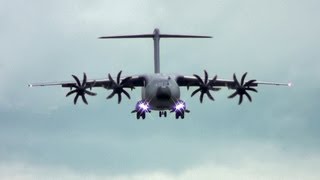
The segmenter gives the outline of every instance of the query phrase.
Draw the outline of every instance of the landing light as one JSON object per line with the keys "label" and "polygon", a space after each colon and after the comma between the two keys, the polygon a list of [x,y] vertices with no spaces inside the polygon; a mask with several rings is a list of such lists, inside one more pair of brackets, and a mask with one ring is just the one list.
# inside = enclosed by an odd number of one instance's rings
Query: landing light
{"label": "landing light", "polygon": [[150,107],[148,102],[143,100],[142,100],[138,102],[136,106],[136,111],[138,112],[142,112],[140,113],[145,112],[150,112]]}
{"label": "landing light", "polygon": [[184,101],[179,100],[175,105],[174,107],[174,111],[177,111],[175,112],[180,111],[184,111],[186,109],[186,105]]}
{"label": "landing light", "polygon": [[176,104],[175,108],[176,110],[180,110],[184,109],[185,105],[184,107],[184,103],[180,102],[177,104]]}
{"label": "landing light", "polygon": [[147,111],[149,108],[148,103],[145,103],[143,102],[139,104],[139,108],[145,111]]}

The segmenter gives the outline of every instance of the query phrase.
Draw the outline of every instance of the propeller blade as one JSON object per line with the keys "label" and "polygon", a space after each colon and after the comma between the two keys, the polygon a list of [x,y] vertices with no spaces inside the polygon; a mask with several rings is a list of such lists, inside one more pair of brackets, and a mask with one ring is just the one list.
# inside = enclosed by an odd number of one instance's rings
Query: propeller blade
{"label": "propeller blade", "polygon": [[215,82],[217,80],[217,76],[216,74],[212,80],[212,82]]}
{"label": "propeller blade", "polygon": [[245,95],[251,103],[252,101],[252,99],[250,95],[247,91],[259,92],[254,88],[251,87],[257,85],[253,84],[256,80],[250,80],[246,82],[245,81],[246,75],[247,77],[247,72],[243,74],[241,78],[241,84],[239,84],[239,82],[236,77],[235,72],[233,76],[233,77],[235,85],[236,85],[235,87],[236,91],[227,98],[233,98],[237,95],[239,95],[239,100],[238,104],[240,105],[242,103],[243,99],[243,95]]}
{"label": "propeller blade", "polygon": [[71,84],[71,87],[69,88],[74,88],[78,89],[79,87],[78,88],[77,84]]}
{"label": "propeller blade", "polygon": [[91,96],[96,96],[97,94],[93,92],[91,92],[87,90],[85,90],[85,93]]}
{"label": "propeller blade", "polygon": [[204,84],[207,84],[208,82],[208,74],[206,70],[204,70],[205,77]]}
{"label": "propeller blade", "polygon": [[251,80],[247,82],[242,86],[249,86],[257,80]]}
{"label": "propeller blade", "polygon": [[244,81],[247,74],[247,73],[248,72],[244,73],[241,79],[241,86],[245,85],[244,84]]}
{"label": "propeller blade", "polygon": [[130,95],[129,94],[126,90],[122,89],[121,91],[129,98],[127,99],[130,99]]}
{"label": "propeller blade", "polygon": [[130,76],[125,78],[124,78],[120,84],[120,85],[124,85],[133,77]]}
{"label": "propeller blade", "polygon": [[67,97],[72,94],[78,92],[78,89],[74,89],[76,90],[73,90],[67,93],[66,96]]}
{"label": "propeller blade", "polygon": [[202,104],[203,100],[204,93],[201,93],[200,96],[200,101]]}
{"label": "propeller blade", "polygon": [[85,74],[84,72],[83,77],[82,87],[85,87],[86,85],[87,79],[86,72]]}
{"label": "propeller blade", "polygon": [[[74,104],[76,104],[78,100],[79,96],[81,96],[84,103],[87,104],[89,104],[88,103],[85,96],[87,94],[91,96],[95,96],[97,94],[92,92],[91,92],[86,89],[90,88],[90,90],[95,83],[95,80],[93,83],[89,83],[92,85],[88,85],[87,82],[87,77],[86,73],[83,73],[83,77],[82,84],[80,81],[78,77],[74,75],[72,75],[72,76],[76,82],[75,84],[71,84],[70,89],[70,90],[66,95],[66,97],[70,96],[72,94],[76,93],[76,96],[74,98]],[[73,91],[72,88],[75,88]]]}
{"label": "propeller blade", "polygon": [[121,98],[121,93],[117,93],[118,95],[118,104],[120,104],[122,97]]}
{"label": "propeller blade", "polygon": [[196,78],[199,82],[200,84],[204,84],[203,80],[198,76],[199,75],[194,74],[194,78],[195,76]]}
{"label": "propeller blade", "polygon": [[111,76],[109,72],[108,77],[110,81],[111,81],[112,85],[116,84],[116,83]]}
{"label": "propeller blade", "polygon": [[120,71],[117,76],[117,84],[120,84],[120,79],[122,71]]}
{"label": "propeller blade", "polygon": [[200,91],[201,91],[201,88],[198,88],[198,89],[194,91],[191,95],[192,98],[194,95]]}
{"label": "propeller blade", "polygon": [[107,98],[108,99],[112,98],[112,97],[116,94],[114,90]]}
{"label": "propeller blade", "polygon": [[75,80],[78,86],[80,87],[81,85],[80,81],[77,76],[73,75],[72,76]]}
{"label": "propeller blade", "polygon": [[79,96],[79,94],[76,94],[75,98],[74,99],[74,104],[76,104]]}
{"label": "propeller blade", "polygon": [[209,98],[214,101],[214,99],[212,95],[211,95],[209,91],[206,92],[206,93]]}
{"label": "propeller blade", "polygon": [[218,91],[222,89],[220,88],[219,88],[209,87],[209,90],[216,91]]}
{"label": "propeller blade", "polygon": [[88,103],[86,99],[84,94],[82,95],[81,95],[83,102],[88,105]]}
{"label": "propeller blade", "polygon": [[236,77],[235,72],[233,75],[234,82],[235,82],[237,87],[241,86],[240,85]]}
{"label": "propeller blade", "polygon": [[252,99],[250,95],[246,92],[243,93],[246,95],[250,102],[252,102]]}
{"label": "propeller blade", "polygon": [[246,90],[256,92],[257,94],[258,91],[256,89],[248,87],[247,89],[246,87]]}
{"label": "propeller blade", "polygon": [[227,97],[230,98],[234,98],[238,93],[236,90],[234,93]]}
{"label": "propeller blade", "polygon": [[243,99],[243,95],[242,94],[238,94],[240,95],[238,106],[239,105],[242,103]]}
{"label": "propeller blade", "polygon": [[214,86],[215,83],[217,79],[217,75],[215,75],[213,79],[210,81],[208,83],[209,86]]}

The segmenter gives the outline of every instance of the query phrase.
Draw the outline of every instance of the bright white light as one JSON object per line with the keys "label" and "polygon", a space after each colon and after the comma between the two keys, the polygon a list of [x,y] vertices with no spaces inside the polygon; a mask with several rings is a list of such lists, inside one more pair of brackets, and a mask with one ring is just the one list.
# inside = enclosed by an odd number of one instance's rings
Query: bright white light
{"label": "bright white light", "polygon": [[181,110],[185,108],[183,107],[185,107],[183,102],[178,102],[180,103],[176,104],[175,109],[177,110]]}
{"label": "bright white light", "polygon": [[291,87],[294,85],[290,82],[289,84],[288,82],[288,86]]}
{"label": "bright white light", "polygon": [[147,104],[143,103],[140,103],[139,106],[139,108],[145,110],[143,111],[147,111],[149,108],[148,104],[146,103]]}

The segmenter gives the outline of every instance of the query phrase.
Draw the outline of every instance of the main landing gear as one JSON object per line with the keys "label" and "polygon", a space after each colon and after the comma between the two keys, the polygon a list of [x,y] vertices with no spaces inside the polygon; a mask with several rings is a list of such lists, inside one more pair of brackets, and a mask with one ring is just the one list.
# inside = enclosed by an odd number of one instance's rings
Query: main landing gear
{"label": "main landing gear", "polygon": [[152,111],[140,111],[134,110],[130,113],[136,113],[136,118],[139,119],[141,119],[139,118],[145,119],[146,116],[146,112],[150,113]]}
{"label": "main landing gear", "polygon": [[177,119],[182,118],[180,119],[184,119],[185,115],[185,113],[189,113],[190,111],[186,109],[187,110],[175,111],[175,118]]}
{"label": "main landing gear", "polygon": [[143,120],[144,118],[145,120],[146,114],[145,112],[141,113],[137,112],[136,114],[136,118],[139,119],[140,119],[141,116]]}

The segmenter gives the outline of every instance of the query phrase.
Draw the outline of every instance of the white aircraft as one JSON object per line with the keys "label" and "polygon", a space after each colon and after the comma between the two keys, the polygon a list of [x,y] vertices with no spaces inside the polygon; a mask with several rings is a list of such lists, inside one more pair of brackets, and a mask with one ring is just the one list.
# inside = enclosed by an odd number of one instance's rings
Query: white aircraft
{"label": "white aircraft", "polygon": [[97,94],[88,90],[98,87],[113,91],[106,99],[109,99],[116,95],[118,96],[118,103],[120,103],[122,98],[122,93],[130,99],[130,95],[125,89],[127,88],[132,90],[136,87],[141,87],[141,100],[137,102],[135,109],[131,112],[136,114],[136,119],[145,119],[146,113],[150,113],[152,110],[159,111],[159,116],[167,117],[167,111],[174,112],[176,119],[185,117],[185,113],[191,112],[187,108],[186,104],[180,97],[180,87],[199,87],[194,91],[192,92],[191,97],[200,92],[200,101],[202,104],[205,93],[209,99],[214,100],[213,96],[211,95],[210,91],[217,91],[224,87],[235,90],[228,98],[233,98],[238,95],[239,99],[238,104],[240,105],[243,100],[243,96],[246,96],[251,103],[252,99],[248,92],[248,91],[257,92],[255,88],[259,85],[272,85],[291,86],[291,83],[284,83],[266,82],[254,80],[245,81],[246,73],[244,73],[240,81],[237,78],[235,74],[233,74],[233,80],[222,79],[218,79],[216,74],[213,78],[209,78],[207,71],[204,71],[204,78],[202,78],[198,75],[188,76],[176,74],[164,74],[160,73],[160,63],[159,46],[160,38],[212,38],[209,36],[182,35],[165,34],[161,34],[158,28],[151,34],[111,36],[100,37],[100,39],[131,38],[152,38],[154,42],[154,74],[141,74],[130,76],[121,77],[122,70],[119,72],[115,78],[108,74],[108,78],[88,80],[86,75],[84,72],[82,83],[77,76],[72,75],[75,81],[29,84],[29,87],[42,86],[61,86],[65,88],[70,88],[70,92],[65,95],[68,96],[75,93],[74,102],[75,105],[80,95],[85,104],[88,104],[85,95],[95,96]]}

